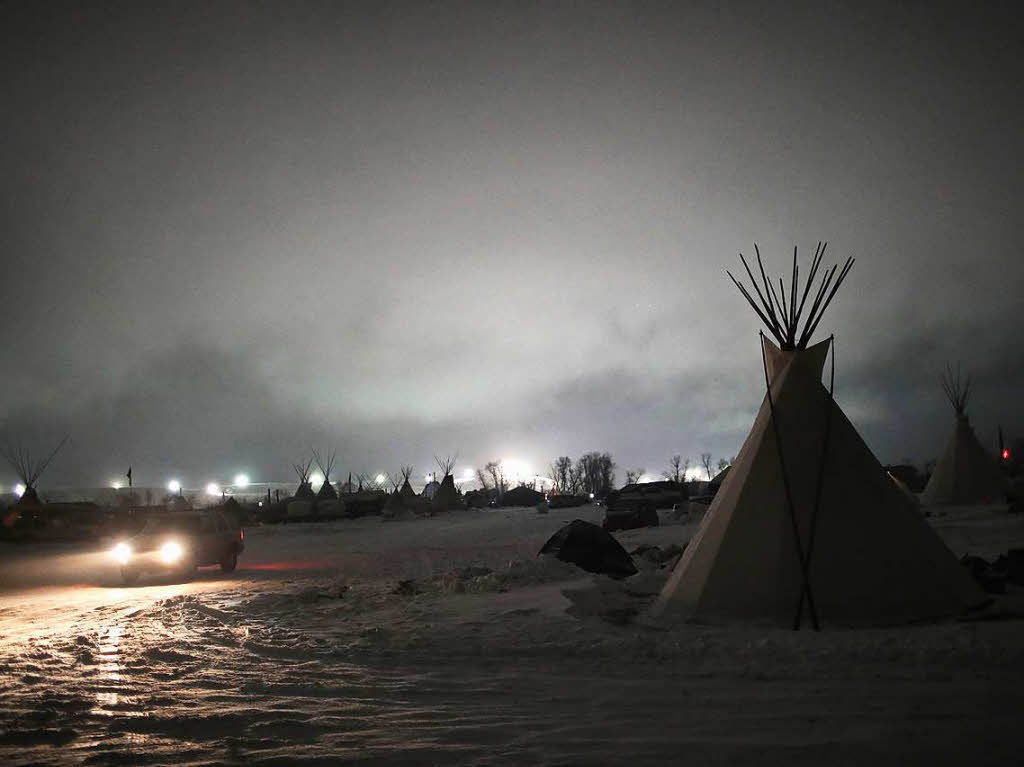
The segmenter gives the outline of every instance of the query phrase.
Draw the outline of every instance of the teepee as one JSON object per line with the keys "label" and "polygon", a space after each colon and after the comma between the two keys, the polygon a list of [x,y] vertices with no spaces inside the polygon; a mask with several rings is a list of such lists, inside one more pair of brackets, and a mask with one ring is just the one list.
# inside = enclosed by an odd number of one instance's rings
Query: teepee
{"label": "teepee", "polygon": [[35,486],[38,480],[67,441],[66,436],[52,451],[48,456],[42,459],[33,456],[29,449],[20,444],[2,450],[3,456],[14,470],[23,484],[25,488],[15,505],[22,508],[42,505]]}
{"label": "teepee", "polygon": [[435,456],[435,460],[443,473],[443,479],[431,499],[431,511],[447,511],[453,509],[462,508],[462,502],[456,489],[453,476],[451,471],[457,459],[457,455],[453,457],[449,456],[442,460]]}
{"label": "teepee", "polygon": [[413,466],[404,466],[400,469],[404,480],[398,493],[406,500],[413,499],[417,497],[409,481],[411,475],[413,470]]}
{"label": "teepee", "polygon": [[316,495],[317,500],[323,501],[332,500],[337,500],[338,495],[330,480],[330,474],[335,463],[335,452],[333,452],[324,460],[318,451],[314,449],[313,452],[314,458],[323,476],[323,481]]}
{"label": "teepee", "polygon": [[781,278],[777,288],[766,276],[758,253],[762,290],[741,255],[760,303],[729,274],[777,343],[762,335],[762,358],[767,392],[750,432],[699,527],[651,610],[666,619],[733,619],[762,621],[794,627],[896,623],[955,614],[987,600],[947,547],[895,485],[820,380],[832,339],[808,346],[811,336],[854,261],[849,258],[837,277],[837,264],[824,271],[803,324],[804,308],[816,278],[826,246],[819,244],[801,293],[795,250],[788,297]]}
{"label": "teepee", "polygon": [[299,486],[292,500],[301,501],[313,501],[317,498],[312,489],[309,476],[313,460],[312,458],[304,464],[300,463],[294,463],[293,467],[300,481]]}
{"label": "teepee", "polygon": [[398,474],[394,475],[388,474],[387,478],[392,486],[392,492],[389,493],[383,507],[383,514],[386,516],[393,516],[404,508],[403,498],[399,490]]}
{"label": "teepee", "polygon": [[948,365],[941,378],[942,388],[955,413],[955,425],[947,440],[944,451],[922,493],[921,500],[925,505],[961,505],[998,502],[1006,497],[1006,479],[1000,470],[994,457],[981,445],[972,428],[966,412],[966,407],[971,391],[971,382],[969,376],[962,380],[959,365],[955,373]]}

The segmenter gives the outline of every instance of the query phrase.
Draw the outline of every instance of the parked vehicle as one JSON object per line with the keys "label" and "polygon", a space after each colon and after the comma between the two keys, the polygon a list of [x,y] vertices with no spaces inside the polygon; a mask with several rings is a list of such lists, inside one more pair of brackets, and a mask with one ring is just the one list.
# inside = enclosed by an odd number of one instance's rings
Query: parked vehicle
{"label": "parked vehicle", "polygon": [[670,509],[676,504],[687,500],[688,496],[686,488],[680,483],[669,480],[644,483],[636,483],[627,485],[619,490],[613,491],[609,494],[606,500],[606,508],[611,512],[638,511],[642,509]]}
{"label": "parked vehicle", "polygon": [[584,505],[591,502],[590,498],[585,495],[558,494],[556,495],[550,495],[547,500],[549,509],[576,507]]}

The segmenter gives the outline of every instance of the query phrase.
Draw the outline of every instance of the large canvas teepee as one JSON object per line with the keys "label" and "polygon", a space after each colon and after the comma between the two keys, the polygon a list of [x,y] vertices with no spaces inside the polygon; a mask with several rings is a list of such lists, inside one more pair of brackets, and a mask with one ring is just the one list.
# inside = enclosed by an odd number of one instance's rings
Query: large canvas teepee
{"label": "large canvas teepee", "polygon": [[966,411],[971,388],[970,376],[961,381],[959,368],[954,375],[952,368],[947,368],[942,377],[943,389],[955,412],[955,426],[946,443],[944,451],[933,472],[922,494],[922,502],[929,505],[941,505],[991,503],[1002,500],[1006,492],[1006,480],[999,468],[994,457],[981,445],[970,424]]}
{"label": "large canvas teepee", "polygon": [[808,347],[810,336],[853,262],[849,259],[836,280],[836,266],[826,270],[802,331],[799,327],[804,305],[825,251],[820,244],[799,302],[796,255],[788,300],[781,280],[779,295],[761,270],[764,295],[751,275],[761,306],[736,282],[778,343],[762,338],[763,361],[769,388],[749,434],[701,524],[656,601],[652,612],[665,618],[761,620],[796,627],[894,623],[953,614],[985,602],[985,597],[949,550],[897,488],[820,380],[832,340]]}

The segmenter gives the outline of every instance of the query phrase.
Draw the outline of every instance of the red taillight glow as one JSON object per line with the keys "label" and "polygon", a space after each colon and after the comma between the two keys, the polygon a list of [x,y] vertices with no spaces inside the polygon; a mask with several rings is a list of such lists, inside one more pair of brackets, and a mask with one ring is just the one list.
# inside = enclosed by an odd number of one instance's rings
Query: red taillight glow
{"label": "red taillight glow", "polygon": [[240,537],[240,541],[244,541],[244,531],[241,527],[239,531]]}
{"label": "red taillight glow", "polygon": [[1010,452],[1009,449],[1004,448],[1002,451],[1002,459],[1005,460],[1009,460],[1010,456]]}

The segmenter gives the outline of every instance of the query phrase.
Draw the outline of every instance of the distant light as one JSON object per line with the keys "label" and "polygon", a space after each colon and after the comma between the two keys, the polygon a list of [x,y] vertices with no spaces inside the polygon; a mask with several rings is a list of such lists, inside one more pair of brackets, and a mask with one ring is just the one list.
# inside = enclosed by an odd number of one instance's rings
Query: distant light
{"label": "distant light", "polygon": [[311,485],[322,485],[324,481],[323,475],[318,472],[315,472],[309,476],[309,481]]}
{"label": "distant light", "polygon": [[173,480],[169,481],[167,487],[170,492],[175,493],[180,492],[181,488],[181,483],[177,480]]}
{"label": "distant light", "polygon": [[206,493],[211,496],[217,496],[221,494],[221,489],[219,485],[214,482],[209,482],[206,487]]}
{"label": "distant light", "polygon": [[1007,447],[1002,450],[1002,459],[1005,460],[1009,460],[1010,458],[1010,451]]}
{"label": "distant light", "polygon": [[22,496],[26,490],[26,485],[19,483],[14,486],[14,492],[18,497]]}
{"label": "distant light", "polygon": [[242,473],[235,475],[234,481],[234,485],[240,488],[244,488],[248,486],[250,482],[248,475]]}
{"label": "distant light", "polygon": [[511,458],[506,458],[501,461],[502,471],[506,480],[512,483],[522,482],[527,480],[534,476],[532,469],[522,460]]}
{"label": "distant light", "polygon": [[120,481],[115,480],[111,483],[111,487],[115,490],[117,490],[121,489],[123,485]]}
{"label": "distant light", "polygon": [[595,497],[593,492],[589,493],[589,499],[594,499],[594,497]]}
{"label": "distant light", "polygon": [[376,481],[379,485],[380,484],[384,483],[387,478],[385,474],[381,473],[376,476]]}

